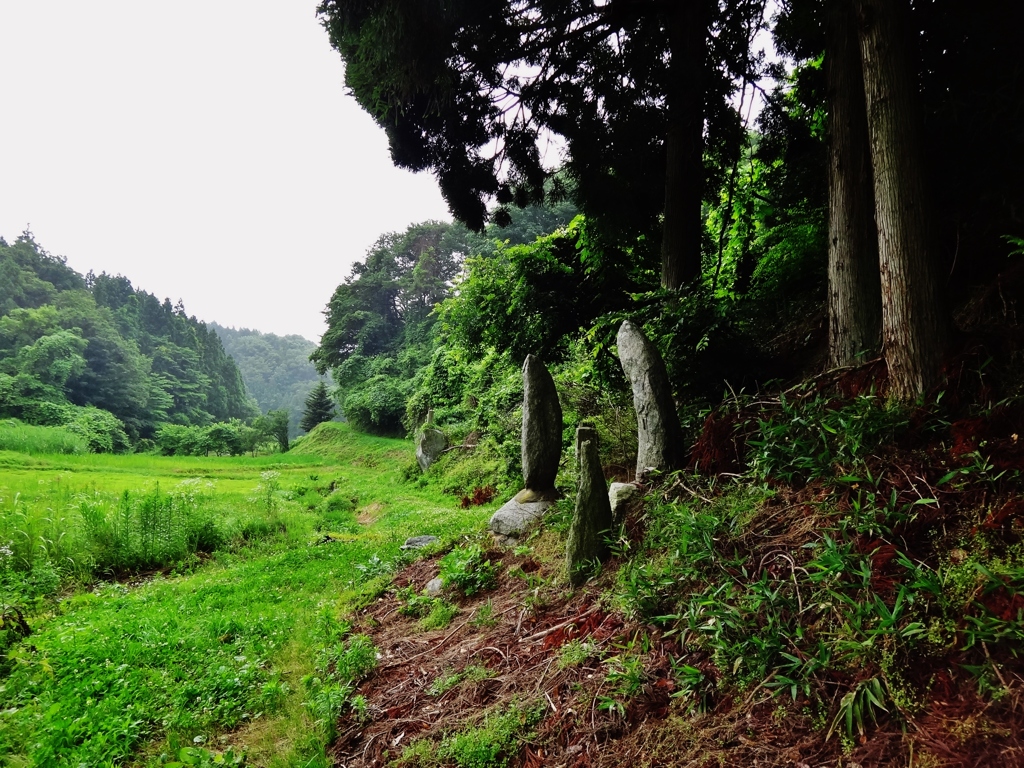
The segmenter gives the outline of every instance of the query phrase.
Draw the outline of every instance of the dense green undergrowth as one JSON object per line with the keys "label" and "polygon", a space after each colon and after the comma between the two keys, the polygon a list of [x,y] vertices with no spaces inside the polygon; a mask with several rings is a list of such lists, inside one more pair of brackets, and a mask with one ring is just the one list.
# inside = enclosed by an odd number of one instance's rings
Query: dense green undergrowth
{"label": "dense green undergrowth", "polygon": [[0,582],[4,621],[0,631],[0,759],[6,765],[158,765],[223,756],[232,744],[244,744],[256,765],[322,765],[338,707],[346,706],[352,682],[372,667],[373,651],[352,651],[363,659],[345,674],[338,645],[359,646],[337,622],[343,606],[372,594],[405,558],[398,547],[409,535],[432,534],[449,541],[485,520],[488,508],[464,509],[434,486],[406,482],[401,469],[413,452],[409,442],[361,436],[342,424],[328,424],[308,437],[295,453],[256,458],[196,458],[88,455],[31,457],[10,453],[0,488]]}
{"label": "dense green undergrowth", "polygon": [[1015,697],[1012,674],[1020,671],[1019,646],[1024,637],[1024,540],[1021,536],[1021,464],[1013,430],[1019,421],[1014,400],[955,413],[938,406],[912,409],[893,406],[872,395],[845,399],[804,390],[779,397],[728,405],[716,415],[731,425],[723,432],[712,418],[695,450],[696,460],[727,456],[742,463],[742,471],[713,476],[682,473],[670,476],[620,534],[617,551],[622,560],[611,598],[630,615],[678,639],[680,652],[673,662],[678,694],[690,712],[710,712],[738,691],[748,702],[760,688],[775,696],[783,707],[816,721],[825,737],[839,738],[849,754],[881,718],[904,726],[929,709],[935,690],[966,683],[986,702],[993,721],[1010,711],[998,703]]}
{"label": "dense green undergrowth", "polygon": [[[356,689],[377,667],[379,650],[344,617],[381,593],[407,557],[397,548],[408,535],[432,533],[450,545],[463,533],[478,530],[494,507],[464,507],[446,488],[484,481],[488,472],[476,449],[452,452],[458,460],[419,476],[410,471],[411,443],[360,435],[344,424],[322,424],[288,453],[254,459],[5,454],[2,570],[5,612],[0,752],[10,765],[161,764],[223,756],[263,766],[328,765],[325,748],[337,735],[338,718],[369,718],[372,705]],[[588,708],[627,723],[636,700],[655,683],[654,650],[673,643],[669,670],[677,719],[722,714],[732,703],[766,696],[779,710],[814,724],[822,741],[851,755],[874,734],[876,720],[904,726],[929,711],[935,690],[967,685],[995,723],[1011,708],[1024,628],[1024,539],[1015,401],[957,412],[942,407],[896,408],[871,394],[848,398],[801,388],[780,397],[735,400],[708,419],[693,456],[733,463],[724,474],[680,472],[659,477],[613,535],[613,577],[598,579],[600,604],[615,607],[635,624],[627,642],[602,650],[576,639],[557,652],[558,668],[596,662],[604,684]],[[500,706],[433,741],[416,741],[400,759],[411,764],[507,765],[546,716],[542,708]],[[446,585],[467,597],[493,588],[496,570],[479,546],[458,546],[437,563]],[[522,546],[533,557],[559,557],[572,503],[573,467],[565,466],[559,481],[569,492],[540,538]],[[422,631],[445,628],[459,609],[448,600],[403,591],[401,613],[417,618]],[[566,586],[523,574],[535,601]],[[16,634],[20,614],[33,632],[28,638]],[[461,672],[436,690],[457,686]]]}

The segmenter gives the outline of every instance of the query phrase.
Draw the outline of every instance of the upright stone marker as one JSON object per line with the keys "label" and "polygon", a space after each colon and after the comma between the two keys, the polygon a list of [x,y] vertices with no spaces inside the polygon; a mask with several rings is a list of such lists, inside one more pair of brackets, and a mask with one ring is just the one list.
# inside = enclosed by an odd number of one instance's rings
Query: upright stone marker
{"label": "upright stone marker", "polygon": [[528,355],[523,366],[524,397],[523,404],[523,422],[521,443],[523,472],[526,487],[492,516],[489,529],[499,537],[517,537],[533,521],[539,519],[558,495],[554,485],[561,456],[562,413],[553,379],[541,361],[533,355]]}
{"label": "upright stone marker", "polygon": [[[603,472],[599,457],[597,439],[579,440],[580,434],[578,430],[578,491],[574,514],[568,535],[567,552],[567,561],[570,583],[574,586],[579,586],[591,576],[597,562],[608,556],[608,548],[605,539],[612,526],[612,514]],[[593,429],[581,427],[580,431]]]}
{"label": "upright stone marker", "polygon": [[424,473],[440,456],[448,446],[447,439],[443,432],[433,426],[433,410],[429,409],[426,419],[416,439],[416,459],[421,469]]}
{"label": "upright stone marker", "polygon": [[539,358],[527,354],[523,367],[524,394],[521,451],[525,488],[541,496],[553,494],[555,489],[554,485],[561,456],[563,421],[556,387],[550,374]]}
{"label": "upright stone marker", "polygon": [[617,337],[618,352],[623,369],[631,384],[638,425],[638,452],[636,474],[637,481],[641,481],[648,469],[671,470],[680,467],[683,459],[682,433],[671,392],[671,388],[664,362],[657,350],[638,327],[627,320],[620,327]]}
{"label": "upright stone marker", "polygon": [[587,441],[591,441],[599,445],[599,439],[597,429],[591,424],[587,422],[583,422],[577,427],[575,439],[575,449],[577,465],[582,461],[582,444]]}

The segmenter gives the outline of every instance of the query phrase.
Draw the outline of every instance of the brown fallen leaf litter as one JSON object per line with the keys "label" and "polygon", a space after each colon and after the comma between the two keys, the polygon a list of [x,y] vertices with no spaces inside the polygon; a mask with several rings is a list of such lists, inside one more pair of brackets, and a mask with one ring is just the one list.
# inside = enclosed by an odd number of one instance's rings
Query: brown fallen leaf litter
{"label": "brown fallen leaf litter", "polygon": [[[713,766],[815,768],[819,766],[913,766],[923,768],[963,766],[1024,766],[1024,681],[1017,675],[1005,682],[1010,694],[999,702],[983,701],[967,673],[953,668],[939,676],[930,705],[908,721],[882,720],[844,752],[838,736],[826,739],[828,719],[802,702],[760,687],[746,692],[719,692],[706,713],[693,712],[693,701],[677,693],[672,661],[714,673],[711,662],[652,627],[630,621],[598,599],[614,580],[614,561],[586,589],[574,592],[560,584],[554,566],[508,550],[494,549],[487,554],[498,570],[498,588],[469,598],[448,594],[460,611],[446,630],[423,632],[416,619],[402,614],[397,590],[411,586],[419,592],[438,572],[437,557],[414,562],[395,576],[393,588],[355,616],[355,631],[370,636],[381,654],[377,669],[357,689],[368,704],[362,720],[349,713],[342,717],[329,755],[335,765],[356,768],[387,765],[400,758],[408,746],[421,738],[439,742],[445,736],[480,724],[488,713],[543,706],[544,716],[511,753],[498,756],[510,766],[582,768],[592,766],[682,766],[701,768]],[[616,697],[607,662],[622,653],[638,654],[643,662],[643,687],[631,698]],[[431,694],[431,685],[473,666],[486,668],[488,677],[473,676],[438,695]],[[570,665],[561,649],[575,639],[587,648],[586,659]]]}

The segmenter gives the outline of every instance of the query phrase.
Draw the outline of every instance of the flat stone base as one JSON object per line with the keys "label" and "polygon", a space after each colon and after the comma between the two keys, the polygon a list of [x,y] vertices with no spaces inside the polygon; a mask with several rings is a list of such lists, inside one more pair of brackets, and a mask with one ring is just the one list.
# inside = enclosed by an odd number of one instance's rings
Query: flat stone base
{"label": "flat stone base", "polygon": [[510,537],[518,537],[531,524],[543,517],[548,508],[552,505],[552,501],[544,500],[520,502],[518,495],[494,513],[489,524],[490,530],[497,536]]}
{"label": "flat stone base", "polygon": [[539,491],[529,488],[525,488],[514,496],[515,501],[521,504],[540,502],[551,502],[559,499],[559,494],[557,490],[553,488],[545,491]]}

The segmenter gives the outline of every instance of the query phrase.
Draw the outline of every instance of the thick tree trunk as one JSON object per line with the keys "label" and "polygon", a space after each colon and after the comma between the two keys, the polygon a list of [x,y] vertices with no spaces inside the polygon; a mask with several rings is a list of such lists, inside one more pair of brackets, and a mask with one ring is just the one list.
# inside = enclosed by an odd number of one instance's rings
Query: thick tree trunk
{"label": "thick tree trunk", "polygon": [[881,306],[877,232],[875,228],[873,188],[864,85],[853,0],[832,0],[827,21],[826,68],[829,102],[829,248],[828,271],[829,349],[831,366],[851,365],[878,348],[881,330]]}
{"label": "thick tree trunk", "polygon": [[946,341],[935,255],[930,242],[930,225],[918,110],[918,96],[908,43],[903,31],[903,17],[909,10],[906,0],[857,0],[859,33],[871,149],[881,281],[883,348],[889,371],[891,396],[907,402],[923,394],[937,381]]}
{"label": "thick tree trunk", "polygon": [[704,76],[706,53],[707,24],[704,0],[669,3],[666,22],[671,51],[669,91],[667,95],[668,121],[666,140],[666,183],[664,217],[662,233],[662,287],[675,290],[700,276],[701,267],[703,178]]}

